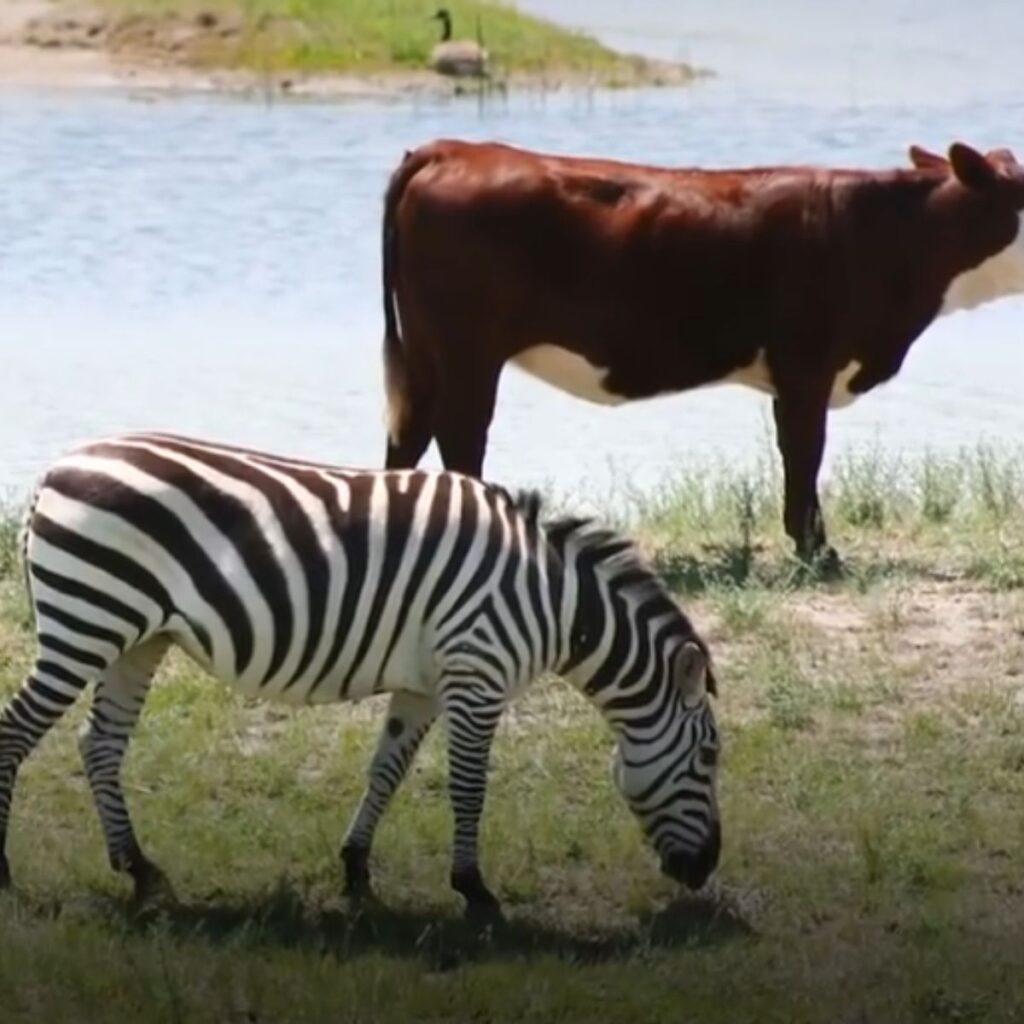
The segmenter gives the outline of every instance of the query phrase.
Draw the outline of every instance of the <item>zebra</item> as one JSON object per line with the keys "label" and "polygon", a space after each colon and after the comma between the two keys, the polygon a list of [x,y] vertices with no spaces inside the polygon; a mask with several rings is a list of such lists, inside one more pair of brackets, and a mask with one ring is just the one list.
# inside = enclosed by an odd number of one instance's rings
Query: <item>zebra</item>
{"label": "zebra", "polygon": [[372,895],[369,861],[375,829],[433,722],[440,716],[446,725],[450,801],[454,817],[450,884],[465,900],[466,912],[501,913],[478,865],[478,835],[492,742],[502,712],[532,679],[549,671],[567,678],[602,712],[616,740],[612,777],[669,877],[698,890],[718,865],[721,835],[716,779],[719,738],[710,698],[717,690],[708,647],[627,538],[585,517],[544,517],[540,498],[448,471],[354,469],[320,464],[164,433],[131,433],[88,442],[53,463],[36,486],[23,531],[23,557],[39,652],[26,680],[0,713],[0,886],[11,882],[5,842],[18,766],[86,687],[95,682],[90,712],[79,733],[79,746],[112,868],[134,880],[134,900],[143,902],[168,881],[136,839],[121,786],[121,764],[155,672],[171,644],[244,695],[306,706],[390,693],[385,723],[340,851],[346,893],[357,899]]}

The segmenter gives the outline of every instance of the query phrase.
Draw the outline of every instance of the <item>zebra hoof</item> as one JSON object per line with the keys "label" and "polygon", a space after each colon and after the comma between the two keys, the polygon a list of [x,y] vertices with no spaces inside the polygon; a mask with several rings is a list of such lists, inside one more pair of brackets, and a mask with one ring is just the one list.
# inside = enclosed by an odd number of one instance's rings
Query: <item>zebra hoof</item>
{"label": "zebra hoof", "polygon": [[369,851],[366,847],[348,846],[342,848],[341,857],[343,862],[345,875],[344,894],[353,904],[369,903],[374,902],[374,894],[372,888],[368,863],[369,859]]}
{"label": "zebra hoof", "polygon": [[343,893],[352,911],[363,911],[377,907],[381,905],[372,887],[368,884],[346,885]]}
{"label": "zebra hoof", "polygon": [[504,919],[499,901],[487,887],[477,867],[452,872],[451,880],[452,888],[466,899],[465,917],[466,921],[476,927],[503,923]]}
{"label": "zebra hoof", "polygon": [[503,914],[501,904],[494,898],[489,902],[476,901],[467,903],[464,913],[464,924],[474,936],[476,941],[487,943],[491,941],[501,934],[507,923]]}
{"label": "zebra hoof", "polygon": [[133,905],[137,910],[159,899],[167,900],[173,902],[175,898],[172,886],[167,878],[159,868],[151,862],[143,858],[130,866],[128,870],[134,881]]}
{"label": "zebra hoof", "polygon": [[6,855],[0,855],[0,890],[5,890],[11,887],[11,875],[8,861]]}

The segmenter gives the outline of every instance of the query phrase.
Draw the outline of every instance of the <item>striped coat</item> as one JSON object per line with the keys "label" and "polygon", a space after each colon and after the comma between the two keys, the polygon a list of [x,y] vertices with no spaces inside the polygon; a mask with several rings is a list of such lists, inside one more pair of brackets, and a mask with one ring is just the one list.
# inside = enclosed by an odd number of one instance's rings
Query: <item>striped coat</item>
{"label": "striped coat", "polygon": [[412,471],[363,471],[321,465],[167,435],[138,434],[92,442],[56,462],[40,481],[25,527],[25,563],[40,652],[24,685],[0,715],[0,841],[4,841],[17,766],[84,688],[96,682],[92,711],[80,744],[114,867],[132,874],[140,899],[162,878],[134,836],[120,784],[121,761],[154,673],[169,645],[177,644],[208,672],[247,695],[296,704],[335,702],[388,692],[392,702],[364,794],[342,846],[349,890],[358,895],[369,887],[368,857],[376,824],[435,718],[443,714],[449,730],[450,790],[455,818],[452,883],[475,910],[498,906],[480,876],[476,850],[490,745],[500,715],[514,695],[545,670],[565,674],[603,710],[618,738],[618,783],[670,875],[699,886],[717,861],[719,830],[714,784],[717,733],[707,693],[713,686],[703,642],[626,541],[586,520],[541,520],[538,500],[453,473]]}

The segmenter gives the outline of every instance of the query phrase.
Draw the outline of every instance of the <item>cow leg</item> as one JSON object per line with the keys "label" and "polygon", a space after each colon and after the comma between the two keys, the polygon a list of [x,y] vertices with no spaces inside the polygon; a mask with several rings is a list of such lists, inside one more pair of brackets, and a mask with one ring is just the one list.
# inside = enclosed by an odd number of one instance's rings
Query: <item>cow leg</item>
{"label": "cow leg", "polygon": [[469,363],[447,377],[440,393],[435,426],[435,435],[445,469],[479,477],[482,472],[489,426],[493,417],[501,368]]}
{"label": "cow leg", "polygon": [[817,491],[817,478],[824,450],[826,435],[827,398],[783,395],[774,401],[773,408],[778,446],[784,465],[784,521],[786,532],[795,543],[797,556],[805,562],[817,562],[827,569],[837,569],[839,565],[838,555],[827,543],[822,513]]}

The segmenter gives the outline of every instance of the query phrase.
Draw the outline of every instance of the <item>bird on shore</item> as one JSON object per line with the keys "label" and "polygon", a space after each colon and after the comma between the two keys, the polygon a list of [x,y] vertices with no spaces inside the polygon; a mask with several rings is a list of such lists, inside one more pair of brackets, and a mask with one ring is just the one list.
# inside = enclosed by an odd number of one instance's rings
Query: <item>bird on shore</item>
{"label": "bird on shore", "polygon": [[430,57],[430,67],[439,73],[458,77],[467,76],[481,77],[488,74],[488,52],[482,45],[482,41],[475,41],[467,39],[452,39],[452,21],[450,12],[445,8],[440,8],[431,18],[441,22],[442,32],[441,41],[432,49]]}

